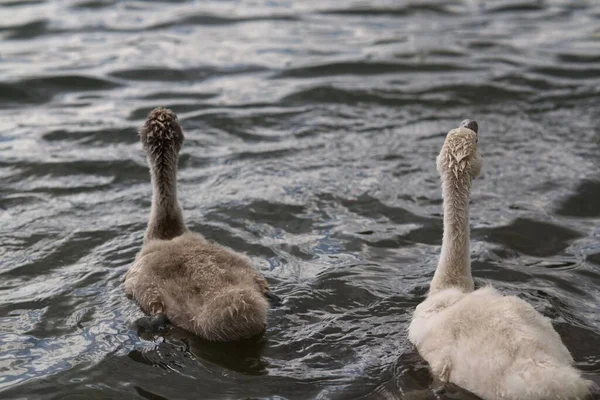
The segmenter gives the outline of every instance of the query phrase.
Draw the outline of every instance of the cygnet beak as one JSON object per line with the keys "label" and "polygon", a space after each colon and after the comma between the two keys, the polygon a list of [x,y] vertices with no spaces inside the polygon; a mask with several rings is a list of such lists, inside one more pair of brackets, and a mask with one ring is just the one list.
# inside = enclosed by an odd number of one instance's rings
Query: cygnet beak
{"label": "cygnet beak", "polygon": [[469,129],[470,129],[476,133],[478,133],[478,125],[476,121],[474,120],[473,120],[466,119],[461,122],[460,127],[465,127]]}

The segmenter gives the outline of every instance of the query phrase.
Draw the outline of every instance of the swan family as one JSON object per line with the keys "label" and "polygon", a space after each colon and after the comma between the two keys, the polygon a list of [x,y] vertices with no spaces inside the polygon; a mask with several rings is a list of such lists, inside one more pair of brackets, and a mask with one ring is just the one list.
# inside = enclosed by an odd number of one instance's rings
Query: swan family
{"label": "swan family", "polygon": [[[418,352],[428,363],[434,376],[442,382],[451,382],[487,400],[584,400],[589,394],[591,386],[572,365],[574,360],[549,321],[526,302],[514,296],[504,296],[490,286],[475,290],[470,267],[470,251],[469,204],[472,181],[480,173],[482,162],[478,149],[478,124],[474,121],[466,120],[448,133],[437,160],[437,169],[441,177],[444,218],[444,231],[440,257],[426,299],[416,307],[408,332],[408,338]],[[211,341],[232,341],[259,335],[265,330],[270,302],[278,299],[270,290],[265,278],[255,270],[248,258],[190,231],[186,226],[177,195],[177,161],[185,137],[176,115],[168,109],[158,108],[150,112],[139,134],[149,167],[153,191],[152,204],[141,250],[125,276],[124,291],[138,303],[147,316],[137,321],[138,327],[153,332],[170,323]]]}

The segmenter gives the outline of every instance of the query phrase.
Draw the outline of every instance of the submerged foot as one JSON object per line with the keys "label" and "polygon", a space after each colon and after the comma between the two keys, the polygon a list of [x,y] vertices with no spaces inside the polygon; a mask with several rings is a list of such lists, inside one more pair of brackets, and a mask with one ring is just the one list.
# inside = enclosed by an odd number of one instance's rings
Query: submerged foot
{"label": "submerged foot", "polygon": [[282,303],[282,299],[281,298],[270,291],[266,291],[268,292],[265,292],[265,296],[272,305],[279,305]]}
{"label": "submerged foot", "polygon": [[138,330],[138,334],[151,335],[162,334],[167,330],[168,324],[168,320],[165,314],[160,313],[153,316],[149,316],[140,318],[133,323],[134,328]]}

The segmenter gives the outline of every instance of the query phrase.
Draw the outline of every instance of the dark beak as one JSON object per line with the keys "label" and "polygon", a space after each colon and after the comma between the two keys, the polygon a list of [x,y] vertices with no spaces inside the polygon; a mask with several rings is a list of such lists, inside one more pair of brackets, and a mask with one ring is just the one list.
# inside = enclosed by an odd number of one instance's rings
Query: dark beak
{"label": "dark beak", "polygon": [[473,120],[466,119],[461,122],[460,127],[465,127],[469,129],[470,129],[476,133],[478,133],[478,125],[476,121],[474,120]]}

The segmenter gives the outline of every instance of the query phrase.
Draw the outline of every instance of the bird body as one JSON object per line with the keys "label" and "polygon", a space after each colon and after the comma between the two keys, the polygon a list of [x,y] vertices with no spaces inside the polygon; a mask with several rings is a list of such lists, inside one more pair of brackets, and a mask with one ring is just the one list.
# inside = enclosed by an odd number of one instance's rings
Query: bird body
{"label": "bird body", "polygon": [[147,155],[153,187],[152,206],[142,248],[132,266],[125,275],[124,285],[126,293],[138,302],[143,311],[162,320],[166,319],[173,324],[209,340],[218,341],[228,341],[250,337],[261,333],[266,327],[268,307],[267,297],[272,297],[267,282],[252,266],[248,258],[216,243],[211,243],[202,236],[189,231],[184,222],[182,211],[177,198],[176,176],[178,155],[183,142],[183,133],[175,114],[168,109],[159,108],[152,111],[140,133],[141,140]]}
{"label": "bird body", "polygon": [[589,384],[572,365],[573,359],[549,320],[534,309],[530,304],[515,296],[504,296],[490,286],[475,290],[471,274],[469,248],[469,198],[472,179],[478,175],[481,168],[481,158],[477,151],[477,123],[466,120],[460,127],[449,132],[436,163],[441,176],[444,202],[444,233],[441,254],[427,297],[415,310],[409,329],[409,339],[429,364],[434,375],[443,382],[451,382],[470,391],[486,400],[584,400],[589,393]]}
{"label": "bird body", "polygon": [[170,240],[152,240],[145,244],[126,276],[125,290],[137,300],[145,312],[149,314],[165,313],[171,323],[209,340],[221,341],[236,338],[250,337],[265,329],[267,315],[268,303],[264,294],[268,289],[268,285],[262,276],[255,272],[247,258],[221,246],[209,242],[199,234],[185,233]]}
{"label": "bird body", "polygon": [[429,297],[416,308],[410,328],[409,339],[417,348],[422,357],[429,362],[432,371],[442,382],[452,382],[476,394],[484,399],[535,400],[566,399],[584,399],[589,392],[588,383],[581,378],[579,372],[572,367],[573,359],[548,319],[540,314],[528,303],[514,296],[505,296],[490,286],[466,293],[458,289],[445,289]]}

